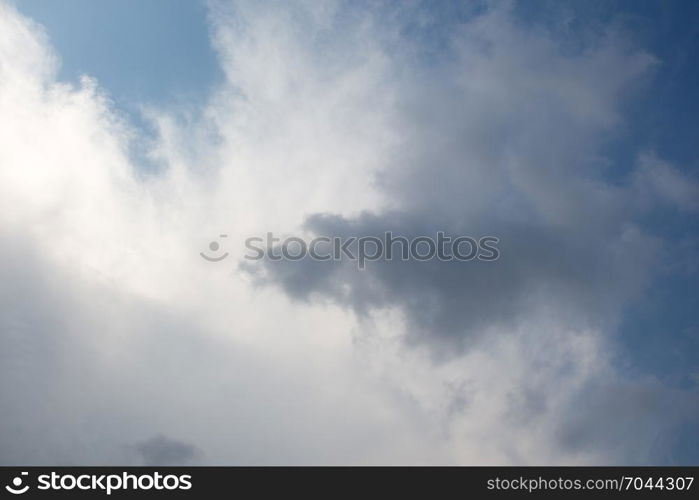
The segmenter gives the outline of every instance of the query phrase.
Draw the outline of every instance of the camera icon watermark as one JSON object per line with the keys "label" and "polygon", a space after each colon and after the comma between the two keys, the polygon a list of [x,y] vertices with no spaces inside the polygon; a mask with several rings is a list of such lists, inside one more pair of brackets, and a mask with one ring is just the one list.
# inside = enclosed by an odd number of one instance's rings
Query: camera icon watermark
{"label": "camera icon watermark", "polygon": [[21,472],[19,476],[14,477],[11,482],[11,485],[6,485],[5,489],[12,494],[17,495],[26,493],[29,489],[29,484],[22,486],[23,482],[23,478],[28,475],[28,472]]}
{"label": "camera icon watermark", "polygon": [[[228,257],[229,253],[228,252],[222,253],[224,254],[210,256],[209,254],[204,252],[200,252],[200,256],[204,259],[210,262],[219,262],[223,260]],[[208,248],[209,251],[214,254],[218,253],[221,247],[220,242],[214,240],[209,243]],[[226,234],[220,234],[219,237],[223,239],[229,236]]]}

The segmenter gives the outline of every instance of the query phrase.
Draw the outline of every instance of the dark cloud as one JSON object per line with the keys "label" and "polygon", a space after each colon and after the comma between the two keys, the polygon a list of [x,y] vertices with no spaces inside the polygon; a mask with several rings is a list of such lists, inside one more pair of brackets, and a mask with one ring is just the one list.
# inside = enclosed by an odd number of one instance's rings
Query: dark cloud
{"label": "dark cloud", "polygon": [[[410,239],[443,231],[452,236],[498,236],[500,257],[496,262],[381,259],[358,270],[356,262],[269,261],[243,265],[259,282],[278,286],[293,299],[310,302],[332,301],[365,317],[378,310],[398,308],[406,318],[404,338],[412,345],[426,346],[442,360],[458,357],[492,332],[511,333],[529,324],[538,313],[554,318],[559,332],[592,330],[614,337],[625,308],[642,294],[666,259],[665,245],[671,244],[649,224],[647,214],[660,204],[693,211],[697,184],[677,170],[637,150],[638,164],[613,169],[603,152],[623,124],[623,112],[630,96],[640,97],[638,82],[651,75],[657,61],[650,55],[607,34],[594,41],[581,38],[575,44],[541,28],[535,37],[521,29],[506,8],[495,7],[462,23],[434,66],[409,69],[392,122],[399,146],[375,179],[389,208],[356,214],[316,213],[305,218],[301,229],[314,236],[382,238],[387,231]],[[522,380],[520,390],[508,396],[506,419],[519,425],[537,421],[541,415],[560,410],[570,417],[552,428],[560,448],[578,454],[596,447],[617,458],[633,448],[643,457],[653,456],[652,437],[633,445],[634,434],[666,434],[697,412],[680,404],[682,394],[655,382],[599,381],[594,377],[585,389],[573,388],[564,409],[556,408],[545,391]],[[662,407],[674,406],[672,419],[663,420]],[[627,428],[623,422],[639,412],[643,417]],[[454,407],[464,406],[458,397]]]}
{"label": "dark cloud", "polygon": [[493,235],[499,238],[500,258],[496,261],[453,261],[380,260],[368,263],[365,270],[358,269],[355,261],[314,261],[308,258],[298,261],[262,261],[264,270],[248,265],[247,269],[265,282],[278,284],[291,296],[300,300],[333,300],[362,314],[386,307],[399,306],[409,319],[409,339],[433,342],[436,346],[447,340],[450,347],[468,345],[472,336],[481,334],[488,326],[511,327],[526,319],[532,308],[551,306],[565,319],[581,328],[607,325],[625,301],[640,289],[658,247],[657,241],[632,228],[607,228],[591,224],[587,226],[562,226],[534,221],[518,223],[493,219],[470,225],[440,227],[438,222],[411,213],[391,213],[381,215],[365,214],[355,219],[318,214],[307,220],[305,229],[315,235],[349,237],[374,236],[382,239],[386,230],[411,239],[424,234],[435,238],[437,230],[446,230],[451,237]]}
{"label": "dark cloud", "polygon": [[189,464],[197,458],[200,454],[199,450],[194,446],[162,435],[157,435],[134,446],[143,461],[143,465],[150,466],[172,466]]}
{"label": "dark cloud", "polygon": [[[629,50],[610,37],[593,43],[581,41],[581,48],[573,52],[561,50],[562,41],[552,34],[533,37],[518,27],[507,8],[493,8],[469,19],[454,34],[438,63],[426,69],[411,68],[413,78],[399,84],[402,92],[392,120],[400,146],[377,176],[376,181],[392,209],[365,213],[351,217],[321,212],[307,217],[304,228],[315,235],[350,237],[381,236],[387,231],[410,238],[445,231],[449,236],[499,237],[500,258],[497,262],[381,261],[369,263],[365,271],[357,271],[355,263],[299,261],[265,262],[263,271],[247,264],[245,268],[265,281],[279,284],[291,297],[304,300],[333,300],[361,314],[395,305],[408,316],[408,339],[426,341],[454,353],[489,326],[510,327],[526,320],[531,309],[551,308],[568,324],[581,328],[607,326],[625,303],[641,290],[660,245],[651,235],[644,232],[633,209],[634,191],[608,182],[599,152],[606,134],[618,124],[621,95],[653,67],[654,58],[640,50]],[[604,83],[592,76],[604,72]]]}

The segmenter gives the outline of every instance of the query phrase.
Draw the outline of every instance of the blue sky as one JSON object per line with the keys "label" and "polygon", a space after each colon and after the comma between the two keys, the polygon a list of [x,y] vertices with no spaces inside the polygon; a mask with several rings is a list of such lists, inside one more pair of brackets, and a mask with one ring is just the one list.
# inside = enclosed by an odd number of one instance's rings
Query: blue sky
{"label": "blue sky", "polygon": [[87,0],[69,0],[61,2],[50,0],[26,0],[17,5],[21,11],[43,25],[62,60],[60,79],[76,83],[82,73],[94,76],[120,106],[129,109],[137,103],[164,104],[174,101],[201,102],[221,77],[215,54],[211,47],[206,17],[207,13],[205,3],[198,1],[184,1],[174,8],[172,3],[164,0],[109,2],[95,2]]}
{"label": "blue sky", "polygon": [[[121,415],[126,420],[96,448],[65,445],[62,437],[46,433],[47,456],[7,436],[35,431],[18,413],[9,417],[0,444],[28,461],[149,461],[163,449],[185,450],[182,460],[209,463],[314,463],[326,457],[333,463],[470,463],[482,456],[495,463],[697,463],[699,436],[699,216],[699,3],[649,0],[389,3],[324,2],[21,0],[4,12],[7,28],[0,35],[0,69],[9,75],[0,85],[7,140],[0,194],[14,205],[0,225],[7,242],[6,272],[42,299],[40,321],[32,323],[23,296],[7,298],[0,348],[34,353],[18,362],[30,365],[45,355],[57,372],[29,379],[30,388],[68,394],[77,409],[67,409],[57,425],[72,437],[81,433],[72,423],[72,411],[96,427]],[[360,273],[343,264],[267,263],[217,273],[189,259],[214,235],[229,233],[228,243],[269,230],[359,236],[397,228],[409,233],[484,231],[502,238],[502,258],[492,267],[376,262]],[[145,378],[165,392],[162,406],[154,405],[148,389],[122,397],[125,409],[88,410],[100,393],[73,394],[77,376],[48,348],[25,345],[15,330],[43,335],[54,318],[58,346],[88,345],[75,350],[96,379],[119,386],[123,372],[136,384]],[[220,430],[193,413],[178,422],[183,400],[168,391],[172,379],[203,389],[191,397],[203,408],[232,394],[246,404],[222,404],[221,413],[236,424],[220,445]],[[112,101],[106,105],[79,84],[82,73],[93,77]],[[55,82],[39,73],[53,54],[62,62]],[[54,309],[53,275],[65,277],[67,293]],[[71,325],[88,325],[105,338],[75,338]],[[24,24],[23,15],[45,27],[48,43]],[[139,175],[155,162],[163,168],[145,182]],[[14,266],[27,244],[32,267]],[[346,400],[313,383],[330,380]],[[270,432],[286,446],[281,452],[269,443]],[[85,262],[64,259],[78,248]],[[27,408],[36,403],[5,390]],[[130,123],[115,126],[110,118],[125,115]],[[304,427],[323,419],[323,433]],[[521,426],[531,427],[532,438],[520,437]],[[53,238],[51,246],[37,238],[42,232]],[[122,346],[134,359],[115,355]],[[174,367],[193,366],[190,376]],[[103,317],[120,318],[109,327]]]}
{"label": "blue sky", "polygon": [[[83,72],[96,77],[119,105],[129,109],[135,103],[163,104],[172,100],[201,101],[222,78],[216,55],[211,46],[207,21],[206,1],[196,0],[183,2],[174,9],[168,0],[96,2],[85,0],[24,0],[17,8],[43,25],[62,60],[60,78],[75,83]],[[695,133],[699,111],[699,71],[693,63],[699,41],[699,28],[695,22],[699,7],[691,2],[674,2],[616,0],[564,3],[565,7],[580,17],[569,29],[589,29],[591,25],[612,21],[630,33],[633,39],[662,61],[653,77],[652,88],[644,91],[642,99],[635,99],[628,109],[629,117],[625,130],[610,138],[609,153],[617,164],[631,164],[638,144],[652,147],[659,155],[696,173],[699,144]],[[534,25],[547,24],[553,10],[551,2],[517,2],[522,21]],[[457,22],[479,10],[456,2],[446,2],[429,8],[444,11],[443,22]],[[426,42],[439,36],[427,29]]]}

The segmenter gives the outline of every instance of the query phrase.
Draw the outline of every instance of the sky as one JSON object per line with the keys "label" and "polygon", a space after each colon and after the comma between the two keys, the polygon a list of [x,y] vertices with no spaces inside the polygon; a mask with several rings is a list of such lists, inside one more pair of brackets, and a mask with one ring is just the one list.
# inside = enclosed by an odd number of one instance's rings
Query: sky
{"label": "sky", "polygon": [[[517,465],[697,464],[699,460],[699,164],[698,5],[688,2],[624,1],[558,2],[490,1],[456,2],[228,1],[0,0],[0,465],[486,464]],[[244,239],[267,234],[345,237],[378,236],[387,231],[414,236],[489,234],[499,238],[500,258],[494,262],[376,260],[360,270],[353,261],[246,261]],[[216,264],[200,258],[214,239],[229,256]]]}

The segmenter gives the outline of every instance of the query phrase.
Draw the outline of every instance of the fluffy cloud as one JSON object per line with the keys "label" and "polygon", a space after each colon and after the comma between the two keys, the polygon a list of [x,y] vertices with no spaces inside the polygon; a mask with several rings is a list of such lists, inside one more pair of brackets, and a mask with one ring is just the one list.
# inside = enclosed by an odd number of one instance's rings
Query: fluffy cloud
{"label": "fluffy cloud", "polygon": [[[147,154],[166,168],[147,174],[131,158],[138,136],[95,81],[86,76],[78,88],[56,81],[57,59],[40,27],[0,3],[0,218],[2,295],[0,333],[0,461],[4,463],[151,463],[190,459],[203,463],[592,463],[651,461],[669,446],[674,427],[697,413],[690,390],[671,389],[651,377],[628,380],[614,365],[612,334],[624,304],[642,291],[664,242],[642,228],[638,196],[691,207],[691,188],[671,166],[642,167],[624,187],[607,183],[599,150],[605,135],[622,121],[623,98],[629,86],[652,71],[655,59],[612,34],[566,53],[555,36],[522,28],[506,5],[490,6],[451,28],[437,51],[407,36],[406,19],[423,19],[420,29],[429,30],[431,19],[420,6],[362,9],[339,3],[213,3],[210,7],[211,36],[227,78],[196,116],[174,110],[146,109],[159,135]],[[363,273],[343,264],[256,266],[251,273],[238,268],[245,237],[270,231],[293,232],[305,227],[311,233],[350,235],[392,230],[412,234],[442,230],[457,233],[489,232],[502,238],[502,259],[490,265],[376,262]],[[197,254],[222,232],[230,258],[213,266]],[[259,287],[261,271],[277,287]]]}

